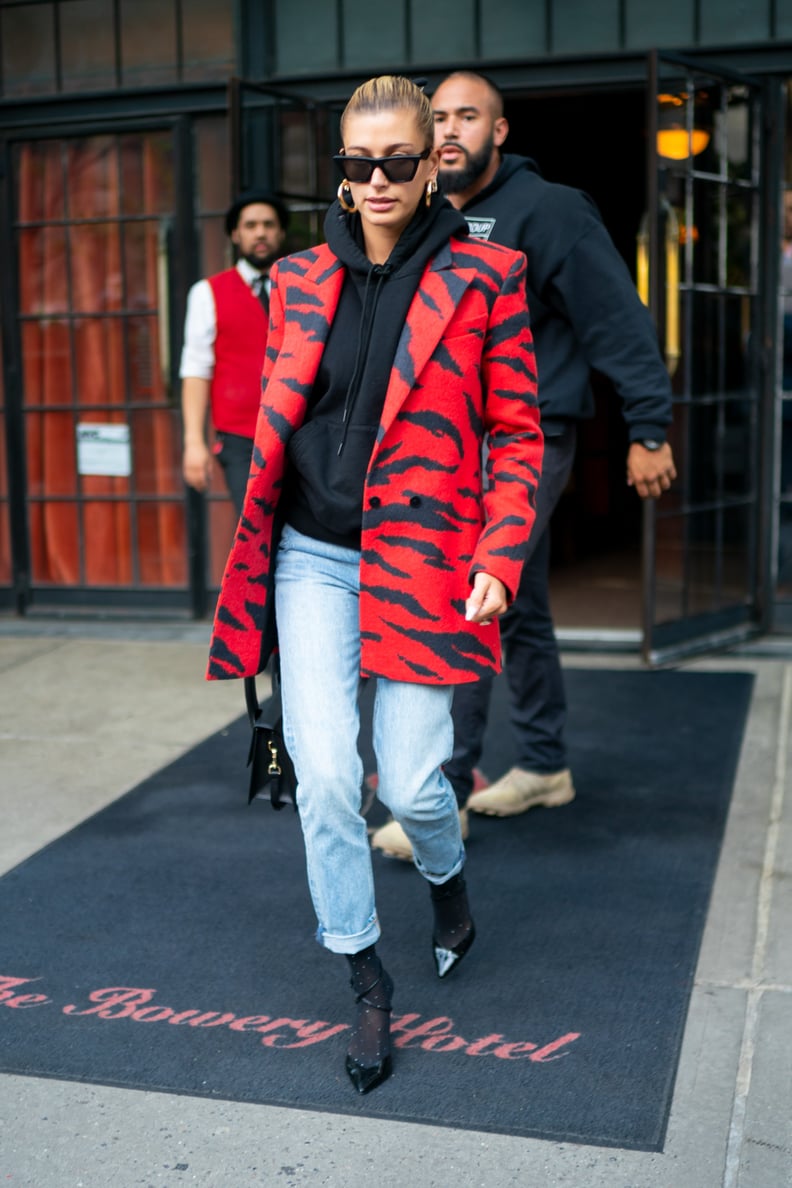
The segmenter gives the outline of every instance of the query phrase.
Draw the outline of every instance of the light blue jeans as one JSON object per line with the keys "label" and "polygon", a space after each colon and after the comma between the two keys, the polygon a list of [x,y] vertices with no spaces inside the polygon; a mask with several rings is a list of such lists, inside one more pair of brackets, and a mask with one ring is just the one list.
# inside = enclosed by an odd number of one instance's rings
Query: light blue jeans
{"label": "light blue jeans", "polygon": [[[357,748],[360,725],[358,698],[360,682],[359,551],[314,540],[286,525],[277,554],[275,586],[285,742],[294,761],[298,783],[297,798],[305,845],[309,886],[318,921],[317,939],[332,952],[354,954],[375,942],[380,936],[374,893],[371,851],[361,804],[363,765]],[[372,733],[378,773],[378,796],[403,827],[413,846],[415,865],[428,882],[443,883],[462,869],[464,857],[456,799],[440,767],[451,755],[453,744],[451,709],[453,688],[377,679]]]}

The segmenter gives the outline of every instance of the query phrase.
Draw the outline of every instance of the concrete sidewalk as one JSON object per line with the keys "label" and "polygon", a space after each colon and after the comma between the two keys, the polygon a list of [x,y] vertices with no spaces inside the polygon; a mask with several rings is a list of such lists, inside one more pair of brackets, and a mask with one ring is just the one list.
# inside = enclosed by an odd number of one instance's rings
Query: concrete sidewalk
{"label": "concrete sidewalk", "polygon": [[[222,1188],[268,1185],[361,1188],[458,1188],[518,1185],[534,1188],[778,1188],[792,1185],[792,809],[790,750],[792,661],[737,654],[687,665],[692,670],[749,670],[756,674],[755,692],[691,1004],[665,1151],[650,1154],[193,1098],[15,1076],[0,1076],[0,1182],[18,1188],[172,1188],[194,1184]],[[205,625],[65,623],[0,620],[0,871],[7,870],[241,714],[241,689],[237,682],[208,685],[203,680],[208,630]],[[567,656],[571,666],[635,667],[634,657]]]}

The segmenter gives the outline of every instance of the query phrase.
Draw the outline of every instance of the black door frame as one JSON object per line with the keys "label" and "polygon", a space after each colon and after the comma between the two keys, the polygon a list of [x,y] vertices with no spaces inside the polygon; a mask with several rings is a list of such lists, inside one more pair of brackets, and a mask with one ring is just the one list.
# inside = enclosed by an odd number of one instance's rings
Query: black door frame
{"label": "black door frame", "polygon": [[753,515],[754,553],[752,571],[752,597],[750,607],[738,605],[707,615],[697,633],[694,619],[681,618],[661,627],[659,644],[655,610],[655,563],[657,508],[653,502],[644,503],[642,555],[643,579],[643,659],[650,665],[662,664],[750,639],[768,628],[772,616],[769,539],[773,531],[768,496],[772,489],[772,467],[768,450],[772,441],[775,364],[772,328],[777,310],[777,285],[772,284],[778,265],[766,272],[774,249],[778,253],[778,221],[767,216],[778,204],[777,173],[780,157],[770,93],[773,85],[709,59],[652,50],[647,61],[647,189],[649,216],[649,306],[657,324],[661,324],[664,282],[661,264],[659,171],[655,149],[658,126],[658,107],[656,99],[660,86],[660,64],[666,63],[725,82],[750,87],[759,98],[761,119],[759,164],[758,271],[754,324],[756,360],[755,390],[757,395],[756,497]]}

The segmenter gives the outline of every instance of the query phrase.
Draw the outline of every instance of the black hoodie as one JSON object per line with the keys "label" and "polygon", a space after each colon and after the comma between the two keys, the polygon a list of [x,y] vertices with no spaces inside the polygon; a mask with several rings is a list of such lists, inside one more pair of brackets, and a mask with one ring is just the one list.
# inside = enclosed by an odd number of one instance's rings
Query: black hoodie
{"label": "black hoodie", "polygon": [[592,416],[594,409],[589,374],[591,367],[607,375],[621,397],[630,440],[665,439],[665,428],[671,420],[671,391],[669,377],[660,354],[653,322],[638,296],[628,270],[604,226],[592,200],[581,191],[543,180],[533,160],[506,153],[494,180],[462,208],[473,235],[526,253],[528,265],[528,302],[536,351],[542,428],[549,435],[560,432],[565,421]]}
{"label": "black hoodie", "polygon": [[359,216],[346,214],[337,202],[328,211],[325,222],[326,242],[347,269],[340,300],[330,329],[302,427],[291,437],[288,449],[290,467],[285,494],[287,522],[305,535],[347,547],[360,548],[364,480],[378,429],[397,345],[410,305],[427,262],[451,237],[468,235],[466,219],[438,194],[429,208],[422,202],[384,265],[373,265],[365,255]]}

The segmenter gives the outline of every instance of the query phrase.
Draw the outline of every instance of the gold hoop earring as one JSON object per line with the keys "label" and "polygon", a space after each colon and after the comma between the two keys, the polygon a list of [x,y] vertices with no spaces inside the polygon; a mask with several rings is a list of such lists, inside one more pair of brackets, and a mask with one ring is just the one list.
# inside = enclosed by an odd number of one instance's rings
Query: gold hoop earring
{"label": "gold hoop earring", "polygon": [[425,204],[428,208],[431,205],[432,197],[438,190],[437,182],[435,178],[430,178],[427,183],[425,197]]}
{"label": "gold hoop earring", "polygon": [[351,190],[347,181],[342,181],[339,186],[337,192],[337,198],[339,203],[344,210],[349,213],[353,213],[356,209],[352,199]]}

